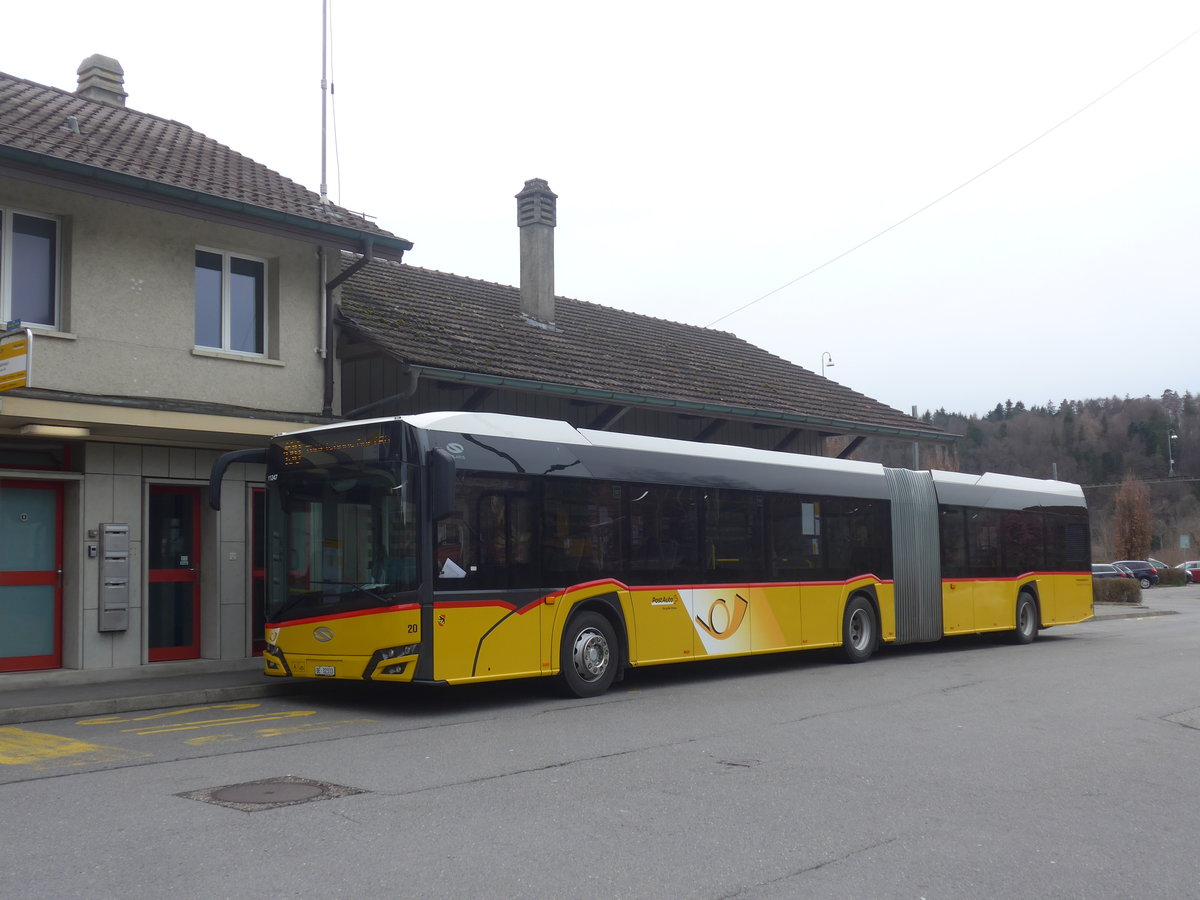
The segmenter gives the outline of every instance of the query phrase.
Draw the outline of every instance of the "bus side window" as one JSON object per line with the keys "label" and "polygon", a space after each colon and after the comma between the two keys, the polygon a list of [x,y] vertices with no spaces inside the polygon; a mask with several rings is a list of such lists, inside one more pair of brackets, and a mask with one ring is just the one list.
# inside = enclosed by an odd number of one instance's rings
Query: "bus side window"
{"label": "bus side window", "polygon": [[476,522],[479,536],[479,561],[481,565],[491,567],[506,567],[508,563],[508,546],[506,504],[504,494],[490,493],[481,496],[477,502]]}
{"label": "bus side window", "polygon": [[999,513],[995,510],[975,508],[967,511],[967,533],[969,574],[976,577],[998,577],[1001,573],[999,534]]}
{"label": "bus side window", "polygon": [[1044,569],[1046,561],[1044,545],[1044,525],[1041,513],[1030,511],[1010,511],[1005,513],[1000,523],[1000,541],[1004,549],[1003,560],[1004,574],[1011,576]]}
{"label": "bus side window", "polygon": [[456,514],[442,519],[437,523],[437,532],[435,569],[439,578],[464,578],[468,573],[466,524],[461,515]]}
{"label": "bus side window", "polygon": [[623,486],[604,481],[592,482],[564,480],[548,482],[545,486],[542,528],[542,558],[545,571],[569,580],[600,575],[621,575],[624,570],[624,521],[622,512]]}
{"label": "bus side window", "polygon": [[533,557],[533,503],[526,484],[509,480],[497,481],[505,490],[489,490],[478,494],[474,505],[475,519],[474,524],[477,546],[476,557],[479,580],[476,586],[497,588],[529,586],[538,580]]}
{"label": "bus side window", "polygon": [[708,569],[723,572],[725,577],[738,577],[759,581],[764,577],[763,566],[764,537],[763,530],[763,494],[721,489],[710,489],[706,496],[706,519],[708,558],[706,562]]}
{"label": "bus side window", "polygon": [[795,495],[777,495],[770,498],[768,538],[769,542],[768,558],[776,576],[790,580],[813,580],[819,577],[823,568],[821,536],[821,503]]}
{"label": "bus side window", "polygon": [[940,531],[942,576],[950,578],[964,578],[968,575],[965,511],[962,507],[942,507],[940,511]]}
{"label": "bus side window", "polygon": [[630,519],[629,535],[630,555],[629,570],[639,582],[654,584],[676,584],[699,578],[699,503],[696,490],[691,488],[641,484],[628,484],[626,489]]}

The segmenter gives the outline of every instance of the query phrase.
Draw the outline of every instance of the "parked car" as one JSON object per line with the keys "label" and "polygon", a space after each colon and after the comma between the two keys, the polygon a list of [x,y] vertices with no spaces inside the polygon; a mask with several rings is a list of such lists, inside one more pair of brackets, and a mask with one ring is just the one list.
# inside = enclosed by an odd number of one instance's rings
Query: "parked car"
{"label": "parked car", "polygon": [[1145,560],[1118,560],[1113,565],[1124,566],[1130,570],[1133,576],[1138,580],[1141,587],[1145,589],[1158,584],[1159,576],[1155,567]]}
{"label": "parked car", "polygon": [[1184,570],[1186,584],[1200,583],[1200,560],[1188,561],[1178,564],[1175,568]]}
{"label": "parked car", "polygon": [[1122,571],[1112,564],[1102,563],[1093,563],[1091,567],[1093,578],[1110,578],[1131,577],[1130,575]]}
{"label": "parked car", "polygon": [[1148,558],[1147,562],[1153,566],[1159,574],[1161,579],[1162,573],[1170,567],[1165,563],[1159,560],[1152,558]]}

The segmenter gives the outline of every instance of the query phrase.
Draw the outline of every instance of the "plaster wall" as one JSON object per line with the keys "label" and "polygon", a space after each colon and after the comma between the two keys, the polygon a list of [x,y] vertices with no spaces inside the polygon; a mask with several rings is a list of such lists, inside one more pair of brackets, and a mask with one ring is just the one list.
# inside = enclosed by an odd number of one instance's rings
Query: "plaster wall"
{"label": "plaster wall", "polygon": [[[322,294],[316,245],[21,181],[0,177],[0,205],[60,216],[62,267],[60,332],[35,332],[33,387],[103,395],[218,402],[246,408],[299,413],[320,412],[323,395],[323,362],[316,350],[320,343]],[[267,262],[267,346],[265,358],[223,353],[194,346],[194,252],[199,247],[262,259]]]}

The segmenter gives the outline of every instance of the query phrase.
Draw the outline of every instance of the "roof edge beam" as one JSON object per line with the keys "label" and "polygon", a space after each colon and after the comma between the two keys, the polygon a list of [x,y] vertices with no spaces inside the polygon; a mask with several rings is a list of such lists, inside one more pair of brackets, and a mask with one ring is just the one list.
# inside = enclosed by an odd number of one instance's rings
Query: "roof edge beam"
{"label": "roof edge beam", "polygon": [[804,426],[808,430],[835,429],[838,434],[875,435],[936,443],[954,443],[962,436],[948,433],[929,432],[916,428],[878,425],[768,410],[757,410],[691,401],[633,395],[615,391],[536,381],[506,376],[500,376],[412,364],[411,368],[436,379],[480,385],[501,386],[533,392],[542,392],[610,401],[631,407],[666,408],[709,416],[717,414],[732,418],[764,421],[782,426]]}

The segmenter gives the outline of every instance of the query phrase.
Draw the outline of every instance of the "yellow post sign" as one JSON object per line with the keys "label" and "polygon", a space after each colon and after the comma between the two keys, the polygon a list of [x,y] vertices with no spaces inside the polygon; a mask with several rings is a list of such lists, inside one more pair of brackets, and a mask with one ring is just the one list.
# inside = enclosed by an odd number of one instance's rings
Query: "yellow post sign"
{"label": "yellow post sign", "polygon": [[32,344],[32,335],[29,329],[0,333],[0,392],[28,386],[29,382],[30,363]]}

